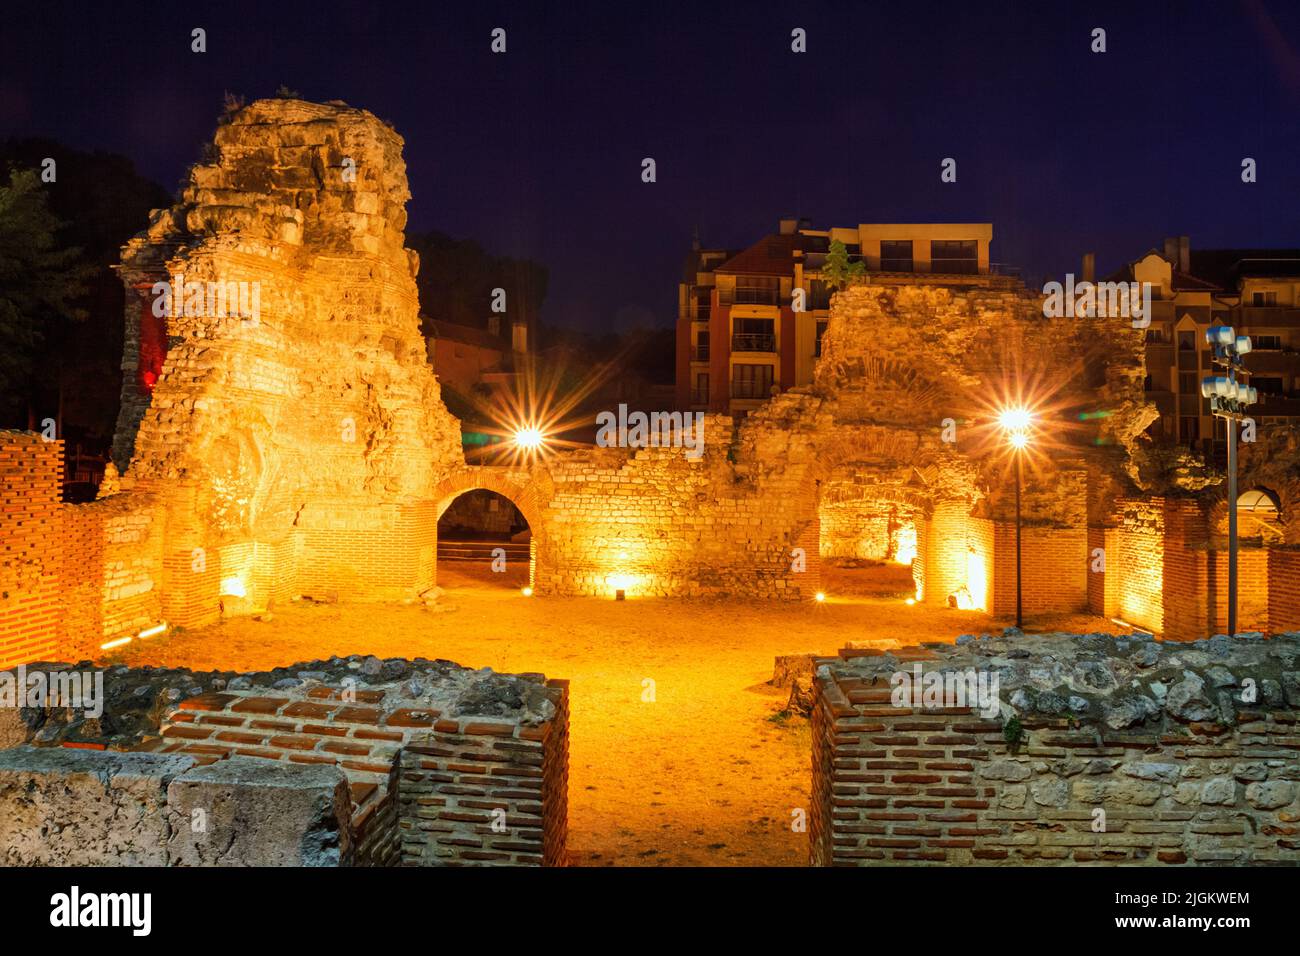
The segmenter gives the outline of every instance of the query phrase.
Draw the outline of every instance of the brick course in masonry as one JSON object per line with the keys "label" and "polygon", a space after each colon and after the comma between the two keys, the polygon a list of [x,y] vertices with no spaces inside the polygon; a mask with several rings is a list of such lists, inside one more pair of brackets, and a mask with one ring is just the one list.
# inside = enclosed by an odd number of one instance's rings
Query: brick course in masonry
{"label": "brick course in masonry", "polygon": [[[1106,862],[1151,865],[1300,865],[1300,642],[1300,633],[1258,640],[1220,637],[1184,644],[1102,635],[1036,635],[1032,643],[1016,633],[896,652],[850,650],[816,663],[810,844],[814,865],[968,864],[1063,865]],[[900,674],[913,678],[919,665],[922,674],[998,675],[994,708],[953,697],[903,695]]]}

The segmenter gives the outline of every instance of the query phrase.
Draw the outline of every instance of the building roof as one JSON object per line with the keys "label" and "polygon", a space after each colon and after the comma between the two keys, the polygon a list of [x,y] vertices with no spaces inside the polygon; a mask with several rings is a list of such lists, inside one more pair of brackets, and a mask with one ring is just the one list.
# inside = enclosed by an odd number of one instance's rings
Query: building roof
{"label": "building roof", "polygon": [[[1224,287],[1212,281],[1178,270],[1171,265],[1171,286],[1174,291],[1217,291]],[[1102,280],[1108,282],[1122,281],[1127,282],[1134,281],[1134,265],[1153,254],[1169,261],[1167,257],[1157,250],[1152,250],[1130,263],[1127,263],[1113,273]]]}
{"label": "building roof", "polygon": [[715,272],[728,274],[778,276],[791,275],[794,270],[794,258],[793,253],[797,250],[805,252],[825,252],[828,245],[828,239],[823,236],[812,236],[797,234],[770,234],[732,257],[716,268]]}
{"label": "building roof", "polygon": [[1219,288],[1227,290],[1237,290],[1241,279],[1249,277],[1300,277],[1300,249],[1206,249],[1190,251],[1192,269],[1195,274],[1205,279],[1216,283]]}
{"label": "building roof", "polygon": [[505,352],[510,349],[502,339],[484,330],[445,320],[426,319],[425,323],[427,327],[433,329],[433,338],[453,341],[496,352]]}

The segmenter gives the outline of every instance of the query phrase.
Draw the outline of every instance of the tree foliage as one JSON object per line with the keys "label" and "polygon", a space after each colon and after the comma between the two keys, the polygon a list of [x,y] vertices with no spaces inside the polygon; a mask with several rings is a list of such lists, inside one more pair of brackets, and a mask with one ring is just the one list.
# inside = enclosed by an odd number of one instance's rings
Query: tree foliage
{"label": "tree foliage", "polygon": [[0,187],[0,394],[10,396],[22,391],[39,348],[57,345],[46,339],[60,318],[84,319],[87,313],[78,300],[83,294],[94,267],[82,260],[82,249],[62,246],[59,239],[61,223],[48,208],[46,193],[36,171],[11,167],[7,184]]}
{"label": "tree foliage", "polygon": [[862,276],[865,271],[865,264],[861,260],[850,262],[846,246],[841,240],[833,239],[829,245],[826,261],[822,269],[822,275],[829,288],[836,290],[844,289],[854,280]]}

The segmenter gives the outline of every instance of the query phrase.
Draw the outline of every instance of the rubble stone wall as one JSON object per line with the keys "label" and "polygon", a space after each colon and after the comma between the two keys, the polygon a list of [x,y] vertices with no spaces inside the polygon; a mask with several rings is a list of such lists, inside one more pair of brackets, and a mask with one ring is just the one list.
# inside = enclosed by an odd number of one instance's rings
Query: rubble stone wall
{"label": "rubble stone wall", "polygon": [[[1267,640],[1219,637],[1188,643],[1161,643],[1146,635],[1043,635],[1028,641],[1014,630],[1000,637],[960,638],[957,645],[932,644],[893,652],[846,650],[837,658],[815,660],[811,856],[814,865],[951,864],[1066,865],[1108,862],[1147,865],[1300,865],[1300,633]],[[998,676],[990,708],[981,696],[956,697],[957,678]],[[951,692],[929,695],[926,675],[949,675]],[[916,683],[912,697],[899,674]]]}

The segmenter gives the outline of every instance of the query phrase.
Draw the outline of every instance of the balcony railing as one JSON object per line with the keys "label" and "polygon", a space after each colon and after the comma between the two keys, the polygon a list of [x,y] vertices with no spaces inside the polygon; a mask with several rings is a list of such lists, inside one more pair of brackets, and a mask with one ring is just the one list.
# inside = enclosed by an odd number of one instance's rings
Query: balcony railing
{"label": "balcony railing", "polygon": [[697,346],[692,349],[692,361],[701,362],[708,362],[710,358],[710,346]]}
{"label": "balcony railing", "polygon": [[933,258],[931,262],[931,272],[939,274],[978,274],[978,260],[969,258]]}
{"label": "balcony railing", "polygon": [[774,288],[737,287],[733,290],[720,290],[720,303],[725,304],[777,305],[779,301],[779,291]]}
{"label": "balcony railing", "polygon": [[884,272],[896,272],[909,273],[914,271],[914,262],[913,258],[888,258],[882,257],[880,261],[880,270]]}
{"label": "balcony railing", "polygon": [[732,336],[731,352],[765,352],[770,353],[776,351],[776,340],[774,335],[768,334],[737,333]]}
{"label": "balcony railing", "polygon": [[772,383],[755,382],[751,381],[731,381],[731,397],[738,399],[768,399],[771,395]]}

